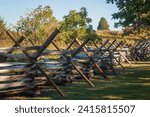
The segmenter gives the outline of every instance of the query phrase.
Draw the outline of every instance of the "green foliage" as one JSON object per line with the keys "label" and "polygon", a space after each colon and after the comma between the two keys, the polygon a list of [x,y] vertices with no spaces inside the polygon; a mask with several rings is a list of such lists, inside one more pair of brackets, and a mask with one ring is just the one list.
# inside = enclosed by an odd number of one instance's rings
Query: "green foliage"
{"label": "green foliage", "polygon": [[5,23],[3,18],[0,17],[0,39],[4,39],[5,38],[4,34],[5,36],[6,23]]}
{"label": "green foliage", "polygon": [[113,14],[113,19],[119,19],[119,22],[115,23],[115,27],[123,26],[122,27],[133,29],[131,30],[135,32],[142,32],[146,30],[150,30],[150,1],[148,0],[107,0],[107,4],[108,3],[116,4],[119,10],[119,12]]}
{"label": "green foliage", "polygon": [[101,18],[98,25],[97,30],[109,30],[109,25],[106,19],[107,18],[102,17]]}
{"label": "green foliage", "polygon": [[75,11],[76,10],[71,10],[67,16],[64,16],[64,20],[61,23],[61,40],[64,41],[71,41],[73,39],[78,38],[79,40],[83,40],[87,38],[89,38],[93,39],[98,37],[96,33],[93,29],[93,28],[90,24],[92,21],[92,19],[88,17],[88,13],[85,7],[82,7],[79,12]]}
{"label": "green foliage", "polygon": [[53,15],[53,13],[50,7],[51,6],[47,6],[43,7],[41,5],[39,6],[35,9],[29,10],[30,11],[26,12],[25,17],[21,17],[21,19],[17,22],[16,29],[18,32],[22,32],[26,36],[29,38],[35,39],[33,40],[35,41],[40,39],[44,39],[48,37],[51,32],[55,29],[57,25],[57,21]]}

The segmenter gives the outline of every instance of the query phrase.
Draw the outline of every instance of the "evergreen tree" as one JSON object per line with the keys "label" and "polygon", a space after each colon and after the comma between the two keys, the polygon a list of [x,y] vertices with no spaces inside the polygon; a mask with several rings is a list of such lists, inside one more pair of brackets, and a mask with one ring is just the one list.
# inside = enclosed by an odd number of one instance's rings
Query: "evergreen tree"
{"label": "evergreen tree", "polygon": [[109,30],[109,26],[107,21],[106,18],[102,17],[101,18],[98,25],[97,30]]}

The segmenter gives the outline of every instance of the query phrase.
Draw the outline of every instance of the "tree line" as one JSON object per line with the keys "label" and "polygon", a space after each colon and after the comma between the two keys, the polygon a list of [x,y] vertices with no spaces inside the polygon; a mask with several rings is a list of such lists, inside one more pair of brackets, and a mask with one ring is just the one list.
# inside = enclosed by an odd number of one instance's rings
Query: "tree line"
{"label": "tree line", "polygon": [[[61,32],[60,36],[59,37],[61,41],[68,41],[71,39],[78,38],[80,41],[89,37],[92,39],[99,38],[99,37],[96,33],[91,24],[92,20],[88,15],[87,9],[85,7],[81,7],[79,11],[73,10],[69,11],[69,14],[64,16],[63,19],[63,21],[59,21],[53,16],[53,12],[50,6],[46,6],[44,7],[40,5],[37,8],[26,11],[24,16],[22,17],[20,17],[20,19],[14,27],[14,28],[18,34],[19,33],[23,34],[28,38],[33,39],[35,42],[43,39],[47,38],[49,35],[54,29],[59,27],[59,29]],[[5,28],[6,30],[6,25],[3,18],[0,18],[0,37],[3,38],[4,32]],[[105,28],[100,28],[103,30]],[[103,27],[103,23],[102,26]]]}
{"label": "tree line", "polygon": [[[64,16],[63,19],[63,21],[59,21],[53,16],[53,12],[50,6],[46,6],[44,7],[40,5],[37,8],[26,11],[25,16],[21,17],[20,18],[20,19],[14,27],[14,28],[16,31],[16,32],[24,34],[27,38],[33,39],[35,42],[43,39],[47,38],[52,31],[56,28],[61,27],[59,28],[61,32],[60,37],[59,37],[61,41],[68,41],[71,39],[78,38],[80,41],[89,37],[92,39],[99,38],[95,31],[94,30],[91,24],[92,20],[88,15],[87,9],[85,7],[81,7],[80,10],[80,11],[73,10],[69,11],[69,14]],[[100,30],[108,30],[108,26],[109,26],[107,21],[103,16],[100,21],[97,29]],[[0,23],[1,35],[4,34],[4,29],[6,29],[6,24],[5,24],[3,19],[1,17],[0,19]]]}
{"label": "tree line", "polygon": [[[20,19],[14,27],[15,31],[19,33],[23,34],[28,38],[30,38],[34,40],[34,41],[38,41],[47,38],[49,35],[56,27],[60,29],[61,32],[59,38],[60,41],[68,41],[71,39],[77,38],[81,40],[88,38],[94,39],[99,37],[91,24],[92,20],[88,15],[87,9],[83,6],[79,11],[73,10],[69,11],[68,15],[64,16],[62,21],[58,21],[53,15],[53,12],[50,6],[46,6],[44,7],[40,5],[37,8],[26,11],[24,16],[20,18]],[[119,10],[117,13],[112,14],[112,18],[114,19],[118,19],[119,21],[115,23],[115,27],[120,27],[120,26],[124,28],[124,32],[128,34],[133,33],[143,33],[149,34],[150,28],[150,1],[148,0],[135,0],[137,1],[131,0],[106,0],[108,4],[116,4]],[[101,17],[98,24],[97,30],[109,30],[109,25],[107,21],[104,17]],[[3,18],[1,16],[0,19],[0,39],[6,38],[4,30],[6,29],[6,24]]]}

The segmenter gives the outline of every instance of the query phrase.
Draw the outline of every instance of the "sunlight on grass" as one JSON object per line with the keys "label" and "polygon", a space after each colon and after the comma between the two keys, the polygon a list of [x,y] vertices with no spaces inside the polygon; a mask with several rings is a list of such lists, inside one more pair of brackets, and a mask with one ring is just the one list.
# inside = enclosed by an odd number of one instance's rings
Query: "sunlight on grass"
{"label": "sunlight on grass", "polygon": [[118,96],[114,96],[110,95],[111,96],[107,95],[109,96],[103,96],[103,98],[111,100],[120,100],[124,98]]}
{"label": "sunlight on grass", "polygon": [[139,80],[150,80],[150,78],[139,78]]}
{"label": "sunlight on grass", "polygon": [[65,86],[60,86],[60,89],[64,92],[65,96],[66,97],[61,97],[55,90],[48,86],[49,87],[44,87],[47,89],[43,89],[41,92],[41,94],[34,97],[29,98],[10,97],[6,99],[32,99],[49,100],[53,99],[60,100],[123,100],[121,99],[130,100],[136,100],[134,99],[142,100],[146,100],[150,99],[150,62],[146,62],[144,63],[132,64],[134,65],[133,67],[127,66],[125,71],[118,72],[117,75],[111,75],[107,76],[112,79],[111,80],[110,82],[103,79],[100,75],[91,80],[91,81],[95,86],[94,88],[90,87],[84,80],[78,80],[72,83],[69,83]]}

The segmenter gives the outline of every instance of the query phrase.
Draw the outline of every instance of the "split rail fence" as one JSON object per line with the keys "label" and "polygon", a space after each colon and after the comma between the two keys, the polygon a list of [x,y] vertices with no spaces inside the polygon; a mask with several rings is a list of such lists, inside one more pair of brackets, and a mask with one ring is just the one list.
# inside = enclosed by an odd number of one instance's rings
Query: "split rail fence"
{"label": "split rail fence", "polygon": [[[23,47],[21,43],[26,39],[22,35],[18,40],[8,31],[6,31],[14,43],[13,47],[0,48],[0,96],[12,95],[21,94],[35,94],[36,91],[49,86],[49,88],[53,87],[61,96],[65,96],[63,92],[58,85],[64,85],[68,83],[74,82],[75,79],[84,79],[90,87],[95,87],[91,80],[93,78],[96,76],[101,76],[105,80],[110,81],[109,77],[107,76],[108,72],[115,74],[117,73],[115,66],[120,66],[123,71],[125,69],[122,62],[127,62],[131,67],[133,62],[141,61],[145,61],[150,59],[150,40],[143,40],[136,42],[133,46],[123,41],[117,41],[116,39],[112,40],[107,39],[103,41],[95,40],[94,41],[89,38],[84,41],[85,42],[81,42],[77,39],[73,39],[71,43],[66,42],[67,48],[63,49],[59,48],[55,42],[55,37],[59,34],[59,30],[55,29],[53,32],[45,41],[41,46],[36,46],[32,40],[28,40],[32,46],[27,47]],[[48,47],[51,43],[56,49],[54,50],[49,50]],[[50,59],[50,57],[55,55],[58,56],[57,59]]]}

